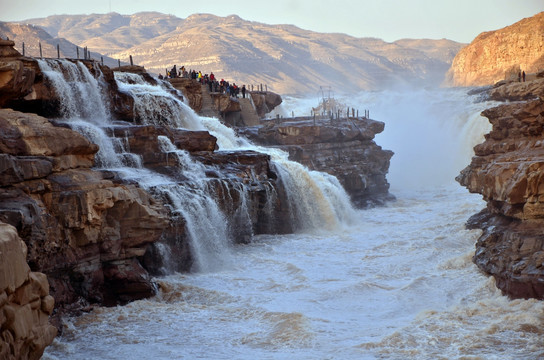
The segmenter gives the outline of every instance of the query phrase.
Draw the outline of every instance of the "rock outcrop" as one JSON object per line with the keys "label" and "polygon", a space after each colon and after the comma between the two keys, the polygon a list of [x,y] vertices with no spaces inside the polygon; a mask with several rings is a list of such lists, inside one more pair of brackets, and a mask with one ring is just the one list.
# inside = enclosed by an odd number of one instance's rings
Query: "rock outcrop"
{"label": "rock outcrop", "polygon": [[517,79],[519,71],[523,71],[527,74],[532,74],[544,69],[544,11],[530,18],[526,18],[510,26],[494,31],[485,32],[476,37],[469,45],[460,50],[455,57],[446,77],[446,84],[453,86],[476,86],[491,85],[503,79]]}
{"label": "rock outcrop", "polygon": [[[244,120],[241,114],[241,105],[238,98],[234,98],[225,93],[215,92],[210,93],[206,90],[204,90],[201,84],[195,80],[187,78],[174,78],[169,80],[173,87],[182,92],[184,96],[188,99],[189,105],[196,113],[206,112],[212,112],[220,116],[223,121],[234,126],[244,124]],[[247,90],[247,95],[251,100],[254,111],[259,118],[262,118],[283,102],[281,96],[273,92],[265,91],[251,91]],[[210,109],[204,109],[204,104],[203,97],[211,96]]]}
{"label": "rock outcrop", "polygon": [[38,272],[31,272],[26,260],[27,250],[25,243],[20,239],[15,228],[0,221],[0,343],[0,359],[40,359],[47,345],[51,344],[57,332],[56,328],[49,323],[49,315],[53,313],[54,299],[49,293],[49,284],[45,274]]}
{"label": "rock outcrop", "polygon": [[486,135],[485,142],[474,147],[475,156],[469,166],[462,171],[457,180],[472,192],[480,193],[487,202],[487,207],[468,221],[468,227],[482,229],[483,233],[477,242],[474,261],[481,269],[495,277],[497,286],[512,297],[544,299],[544,124],[544,79],[537,79],[530,83],[514,83],[491,90],[495,99],[499,99],[499,93],[504,99],[519,98],[533,99],[527,101],[508,104],[485,110],[482,114],[489,119],[493,127],[490,133]]}
{"label": "rock outcrop", "polygon": [[383,203],[394,198],[388,191],[389,187],[386,177],[393,152],[388,150],[384,150],[374,142],[374,136],[383,131],[385,123],[365,118],[344,118],[333,120],[319,119],[314,123],[313,119],[298,118],[288,122],[267,121],[266,125],[256,128],[241,129],[240,132],[259,144],[281,148],[288,152],[291,160],[299,162],[311,169],[328,173],[337,177],[342,185],[351,197],[353,203],[359,207],[366,207]]}

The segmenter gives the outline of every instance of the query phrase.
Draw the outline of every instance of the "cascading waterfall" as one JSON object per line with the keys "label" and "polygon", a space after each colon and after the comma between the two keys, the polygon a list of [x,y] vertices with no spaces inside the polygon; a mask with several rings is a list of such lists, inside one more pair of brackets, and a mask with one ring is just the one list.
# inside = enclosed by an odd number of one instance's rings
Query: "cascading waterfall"
{"label": "cascading waterfall", "polygon": [[[310,231],[314,229],[333,229],[343,223],[350,223],[354,216],[349,197],[335,177],[315,171],[310,171],[301,164],[288,160],[288,154],[281,150],[262,147],[253,144],[246,139],[238,137],[232,129],[220,123],[219,119],[207,117],[200,117],[197,124],[193,121],[187,121],[187,119],[194,120],[195,116],[193,111],[169,90],[159,86],[146,85],[138,74],[127,73],[116,73],[116,80],[120,90],[130,93],[135,99],[135,109],[145,109],[145,114],[160,113],[165,105],[172,111],[179,115],[167,125],[178,128],[180,123],[190,130],[200,130],[204,129],[217,138],[217,142],[220,150],[251,150],[263,153],[269,154],[280,178],[286,189],[295,229],[303,231]],[[145,123],[147,116],[141,116]],[[148,92],[152,93],[153,97],[148,96]]]}
{"label": "cascading waterfall", "polygon": [[63,118],[81,118],[98,125],[106,125],[111,117],[105,102],[105,97],[103,93],[104,83],[102,73],[95,63],[92,63],[94,71],[100,75],[96,78],[91,74],[85,65],[81,62],[74,63],[67,60],[51,60],[37,59],[39,65],[42,71],[52,84],[59,98],[63,100],[59,103]]}
{"label": "cascading waterfall", "polygon": [[[165,360],[174,358],[247,359],[429,359],[540,359],[544,357],[542,342],[544,302],[536,300],[507,299],[496,287],[493,279],[483,275],[471,261],[479,230],[465,230],[466,218],[486,205],[479,195],[470,194],[452,180],[459,168],[470,161],[470,154],[458,149],[468,148],[482,137],[489,124],[477,114],[493,104],[473,103],[465,89],[419,89],[402,94],[394,90],[362,94],[357,103],[367,105],[374,117],[386,122],[386,129],[377,142],[395,151],[399,160],[393,164],[397,201],[384,206],[355,212],[363,220],[340,231],[286,235],[260,235],[252,243],[231,251],[233,268],[210,273],[174,274],[157,279],[163,289],[159,296],[116,307],[99,309],[65,321],[63,334],[45,351],[44,360],[83,358],[129,358]],[[220,141],[223,147],[228,137],[235,148],[251,148],[250,144],[229,135]],[[160,187],[166,178],[143,176],[149,187]],[[186,154],[176,149],[167,155],[174,162]],[[181,168],[198,174],[198,164],[185,163]],[[214,119],[202,118],[203,127],[211,129],[217,124]],[[235,198],[237,189],[216,196]],[[280,166],[282,153],[270,155]],[[216,134],[230,132],[217,126]],[[437,163],[437,153],[448,157]],[[331,188],[333,195],[337,189],[328,178]],[[416,151],[421,144],[426,151]],[[441,178],[451,176],[445,184]],[[345,211],[333,205],[334,211]],[[229,179],[221,179],[226,187]]]}
{"label": "cascading waterfall", "polygon": [[173,89],[168,82],[161,82],[157,85],[153,85],[148,83],[138,74],[120,72],[115,72],[114,75],[120,91],[130,94],[134,100],[134,111],[137,117],[143,124],[160,125],[167,125],[176,128],[183,128],[191,130],[205,130],[198,117],[188,105],[179,100],[174,94],[177,90]]}
{"label": "cascading waterfall", "polygon": [[206,167],[202,164],[193,161],[187,152],[176,148],[166,136],[159,136],[161,150],[169,156],[175,156],[182,168],[187,179],[183,186],[172,184],[153,189],[167,195],[173,208],[174,212],[182,216],[186,223],[186,228],[189,234],[192,253],[195,259],[194,270],[201,271],[210,271],[220,268],[228,260],[229,246],[228,242],[229,236],[227,224],[228,220],[219,208],[215,200],[210,194],[207,187],[207,181],[205,173]]}
{"label": "cascading waterfall", "polygon": [[[62,100],[62,121],[66,123],[98,145],[100,149],[96,157],[97,167],[115,171],[125,179],[136,181],[145,189],[159,197],[167,199],[173,213],[184,220],[194,261],[193,270],[206,272],[220,268],[229,259],[229,247],[234,231],[251,234],[252,226],[248,208],[249,190],[248,185],[235,182],[223,185],[238,192],[238,204],[229,219],[220,209],[210,181],[205,175],[206,167],[192,160],[189,154],[176,148],[167,137],[161,137],[162,150],[169,156],[175,156],[182,169],[185,180],[181,187],[172,179],[144,168],[140,157],[130,152],[122,138],[111,136],[116,125],[111,116],[105,103],[104,87],[100,69],[94,65],[95,78],[83,63],[64,60],[39,60],[40,66]],[[168,84],[160,82],[156,85],[147,84],[140,75],[116,72],[115,76],[119,89],[133,97],[135,117],[143,124],[161,125],[192,130],[207,130],[218,139],[220,150],[252,150],[270,154],[272,163],[285,187],[294,223],[292,227],[299,230],[332,229],[354,216],[348,196],[335,178],[329,175],[308,170],[300,164],[289,161],[285,152],[256,146],[245,139],[239,137],[229,128],[221,124],[217,119],[198,117],[189,106],[183,103]],[[272,214],[274,200],[277,195],[271,184],[263,184],[264,189],[269,197],[265,206],[268,214]]]}

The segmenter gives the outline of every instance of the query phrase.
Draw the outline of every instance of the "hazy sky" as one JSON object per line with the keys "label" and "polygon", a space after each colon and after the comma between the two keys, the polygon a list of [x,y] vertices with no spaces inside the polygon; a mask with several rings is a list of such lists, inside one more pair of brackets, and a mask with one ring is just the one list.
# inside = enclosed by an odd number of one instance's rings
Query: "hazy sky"
{"label": "hazy sky", "polygon": [[173,15],[183,18],[196,13],[209,13],[222,16],[235,14],[246,20],[256,21],[271,24],[292,24],[305,29],[321,32],[339,32],[358,37],[376,37],[389,41],[393,41],[404,38],[426,38],[437,39],[444,38],[468,43],[483,31],[494,30],[507,26],[544,10],[544,0],[336,0],[332,1],[324,0],[248,0],[244,1],[236,0],[99,0],[84,1],[64,0],[0,0],[0,21],[15,21],[61,14],[83,14],[115,12],[122,14],[131,14],[143,11],[155,11]]}

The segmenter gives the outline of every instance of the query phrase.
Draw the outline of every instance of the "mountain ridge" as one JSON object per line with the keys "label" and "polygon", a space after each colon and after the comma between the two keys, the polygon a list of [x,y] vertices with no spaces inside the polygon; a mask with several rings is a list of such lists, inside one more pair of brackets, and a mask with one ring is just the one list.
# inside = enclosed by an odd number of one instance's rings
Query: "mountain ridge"
{"label": "mountain ridge", "polygon": [[375,38],[358,38],[339,33],[319,33],[302,29],[290,24],[271,25],[245,20],[236,15],[222,17],[211,14],[193,14],[184,19],[156,12],[146,12],[127,15],[114,13],[85,15],[54,15],[50,17],[23,21],[43,28],[54,36],[65,39],[79,46],[86,46],[92,51],[127,62],[131,54],[136,64],[144,66],[150,73],[163,74],[174,65],[214,73],[218,77],[233,80],[238,83],[253,84],[265,84],[273,91],[284,94],[296,94],[313,93],[323,86],[330,87],[337,92],[351,92],[365,90],[377,90],[396,85],[437,86],[441,84],[455,54],[464,45],[450,40],[404,39],[391,43]]}

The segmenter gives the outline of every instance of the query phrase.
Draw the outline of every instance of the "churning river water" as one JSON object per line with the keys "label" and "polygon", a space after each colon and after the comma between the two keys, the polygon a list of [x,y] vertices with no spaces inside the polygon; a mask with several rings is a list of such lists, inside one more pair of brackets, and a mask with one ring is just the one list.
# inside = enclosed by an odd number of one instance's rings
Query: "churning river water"
{"label": "churning river water", "polygon": [[[544,303],[534,300],[509,300],[496,289],[493,280],[478,270],[471,260],[479,231],[464,229],[466,219],[486,206],[479,195],[470,194],[452,179],[470,162],[472,148],[490,128],[487,121],[478,114],[491,103],[475,103],[474,98],[466,95],[466,89],[362,93],[346,101],[369,108],[371,117],[386,122],[386,129],[375,141],[384,148],[394,150],[389,178],[396,200],[383,207],[355,211],[349,224],[341,224],[331,230],[316,229],[285,236],[257,236],[250,244],[231,246],[219,270],[171,275],[156,279],[160,290],[156,297],[113,308],[95,308],[91,313],[65,320],[64,331],[46,351],[44,359],[413,359],[543,359]],[[287,114],[316,105],[314,99],[285,99],[284,109]]]}

